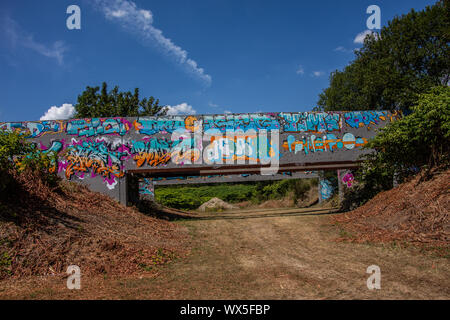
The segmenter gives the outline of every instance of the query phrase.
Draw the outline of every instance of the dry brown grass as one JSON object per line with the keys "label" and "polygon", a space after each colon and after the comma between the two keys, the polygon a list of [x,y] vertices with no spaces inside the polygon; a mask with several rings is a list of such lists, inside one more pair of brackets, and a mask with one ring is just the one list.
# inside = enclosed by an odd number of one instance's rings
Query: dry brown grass
{"label": "dry brown grass", "polygon": [[[450,299],[450,267],[448,259],[423,253],[416,249],[395,246],[336,242],[340,229],[329,224],[329,216],[309,213],[305,210],[296,215],[289,215],[274,217],[255,217],[257,212],[238,213],[234,219],[231,214],[222,219],[198,220],[185,220],[177,223],[187,228],[193,237],[193,251],[188,257],[158,268],[158,273],[153,275],[91,276],[82,275],[82,290],[67,290],[65,282],[53,277],[39,278],[35,277],[14,281],[4,281],[0,283],[0,298],[50,299],[246,299]],[[366,286],[366,268],[373,263],[381,267],[381,290],[370,291]]]}
{"label": "dry brown grass", "polygon": [[[360,208],[336,217],[334,220],[355,235],[350,240],[359,242],[372,241],[388,242],[393,241],[405,241],[429,247],[447,248],[447,254],[450,247],[450,170],[435,174],[431,179],[423,181],[420,175],[394,189],[380,193]],[[349,241],[348,237],[342,238]]]}
{"label": "dry brown grass", "polygon": [[0,203],[2,207],[0,214],[0,256],[7,257],[1,267],[0,278],[54,275],[63,277],[68,266],[74,264],[79,266],[86,275],[97,274],[106,275],[154,273],[153,267],[169,262],[176,256],[183,255],[188,251],[187,231],[175,224],[146,216],[134,209],[126,207],[106,196],[89,190],[81,185],[63,182],[56,188],[50,188],[35,176],[27,174],[18,178],[22,188]]}

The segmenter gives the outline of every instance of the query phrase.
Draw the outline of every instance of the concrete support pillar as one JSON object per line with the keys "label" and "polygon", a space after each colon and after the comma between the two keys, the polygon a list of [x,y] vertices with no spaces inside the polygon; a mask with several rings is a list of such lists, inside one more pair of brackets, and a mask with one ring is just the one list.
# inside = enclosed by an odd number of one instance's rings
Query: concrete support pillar
{"label": "concrete support pillar", "polygon": [[127,175],[124,175],[119,181],[119,186],[118,184],[119,192],[119,202],[124,205],[127,205],[128,201],[128,179]]}
{"label": "concrete support pillar", "polygon": [[324,175],[324,172],[322,171],[318,171],[318,200],[320,205],[323,201],[322,196],[322,183]]}
{"label": "concrete support pillar", "polygon": [[337,170],[338,186],[338,191],[339,205],[342,204],[344,197],[344,188],[342,180],[342,170]]}

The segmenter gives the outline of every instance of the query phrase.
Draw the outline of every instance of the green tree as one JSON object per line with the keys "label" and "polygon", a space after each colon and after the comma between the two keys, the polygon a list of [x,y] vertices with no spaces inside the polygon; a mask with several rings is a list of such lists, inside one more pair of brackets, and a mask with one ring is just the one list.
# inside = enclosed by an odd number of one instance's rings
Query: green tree
{"label": "green tree", "polygon": [[135,88],[134,93],[129,91],[120,93],[118,85],[108,92],[107,84],[103,82],[102,87],[93,87],[87,86],[85,91],[80,95],[78,97],[77,104],[75,104],[75,118],[79,118],[114,117],[128,117],[163,115],[165,115],[167,111],[167,107],[159,105],[159,100],[152,97],[141,99],[139,97],[139,89]]}
{"label": "green tree", "polygon": [[390,124],[381,130],[365,147],[374,151],[366,156],[359,171],[358,169],[356,180],[361,182],[357,188],[353,188],[344,201],[344,209],[348,209],[355,205],[361,205],[379,192],[393,187],[394,172],[400,181],[404,178],[413,174],[423,168],[429,170],[436,167],[448,168],[450,161],[450,86],[440,86],[431,89],[428,93],[419,95],[417,105],[412,108],[412,113]]}
{"label": "green tree", "polygon": [[388,167],[395,169],[398,173],[407,174],[411,167],[415,167],[419,168],[425,165],[430,168],[444,164],[448,162],[450,148],[449,144],[450,138],[450,87],[446,86],[439,86],[431,89],[429,93],[420,95],[416,106],[412,107],[412,113],[405,117],[392,123],[383,129],[368,143],[366,147],[376,150],[371,159],[375,160],[375,163],[381,163]]}
{"label": "green tree", "polygon": [[355,50],[355,60],[342,71],[337,70],[330,75],[330,85],[320,94],[318,103],[319,107],[326,111],[341,110],[390,110],[399,109],[405,111],[417,102],[419,95],[438,85],[447,85],[450,80],[450,63],[449,40],[450,21],[449,16],[450,9],[448,1],[439,1],[419,12],[411,10],[408,14],[393,18],[380,32],[366,36],[361,50]]}

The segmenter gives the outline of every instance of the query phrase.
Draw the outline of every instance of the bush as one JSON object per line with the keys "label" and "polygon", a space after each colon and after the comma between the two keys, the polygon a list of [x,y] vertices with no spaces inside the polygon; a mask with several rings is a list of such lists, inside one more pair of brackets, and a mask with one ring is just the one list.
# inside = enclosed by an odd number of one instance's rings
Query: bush
{"label": "bush", "polygon": [[14,188],[15,181],[14,176],[16,174],[20,174],[26,171],[31,171],[38,174],[41,179],[50,185],[55,185],[58,179],[56,173],[57,159],[57,155],[53,153],[46,153],[36,149],[36,145],[25,140],[19,133],[0,131],[0,192],[3,194],[6,189]]}
{"label": "bush", "polygon": [[379,192],[393,188],[394,174],[399,183],[409,176],[416,174],[421,169],[430,169],[439,166],[449,167],[450,117],[450,88],[446,86],[440,86],[432,89],[429,93],[421,95],[416,106],[412,108],[412,113],[390,124],[381,130],[365,147],[375,151],[364,156],[364,162],[356,174],[356,179],[360,184],[347,193],[343,205],[343,209],[350,209],[365,203]]}

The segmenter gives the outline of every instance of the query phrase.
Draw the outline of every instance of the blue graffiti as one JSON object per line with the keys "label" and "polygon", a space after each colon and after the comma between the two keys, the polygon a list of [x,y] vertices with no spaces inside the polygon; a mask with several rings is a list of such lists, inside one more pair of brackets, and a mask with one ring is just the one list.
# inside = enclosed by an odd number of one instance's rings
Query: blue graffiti
{"label": "blue graffiti", "polygon": [[325,180],[320,180],[320,189],[322,200],[327,200],[331,198],[333,194],[333,188],[332,183],[328,180],[323,179]]}
{"label": "blue graffiti", "polygon": [[350,127],[355,128],[361,127],[363,126],[367,126],[371,124],[375,125],[382,121],[386,120],[387,116],[387,111],[358,111],[356,112],[348,112],[344,114],[345,121]]}
{"label": "blue graffiti", "polygon": [[339,130],[340,126],[340,119],[338,113],[315,113],[303,112],[301,113],[280,113],[280,116],[285,120],[284,129],[285,132],[328,132],[332,131]]}

